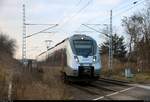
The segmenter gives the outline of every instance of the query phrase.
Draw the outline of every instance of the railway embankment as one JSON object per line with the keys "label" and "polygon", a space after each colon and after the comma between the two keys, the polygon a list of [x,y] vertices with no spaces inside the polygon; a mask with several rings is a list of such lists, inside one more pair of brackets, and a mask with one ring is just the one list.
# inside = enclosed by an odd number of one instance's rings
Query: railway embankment
{"label": "railway embankment", "polygon": [[[128,81],[132,83],[148,84],[150,84],[150,69],[147,69],[138,65],[136,62],[123,62],[114,58],[113,61],[113,66],[110,73],[110,69],[108,67],[108,55],[102,55],[102,67],[101,76],[104,77],[110,78],[118,80]],[[130,75],[128,76],[124,75],[126,74],[125,72],[126,68],[130,68]]]}

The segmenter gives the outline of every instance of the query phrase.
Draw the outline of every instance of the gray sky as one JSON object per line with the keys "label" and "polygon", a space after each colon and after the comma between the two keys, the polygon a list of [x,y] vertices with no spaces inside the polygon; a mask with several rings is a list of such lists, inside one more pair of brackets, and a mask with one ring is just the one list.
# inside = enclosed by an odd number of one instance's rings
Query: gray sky
{"label": "gray sky", "polygon": [[[115,26],[114,32],[118,32],[121,35],[127,36],[123,33],[123,29],[121,26],[121,18],[124,16],[130,16],[133,12],[138,11],[142,8],[144,7],[144,0],[136,0],[140,3],[136,5],[132,5],[135,0],[0,0],[0,31],[1,31],[7,34],[12,38],[16,39],[17,43],[17,49],[15,57],[17,58],[21,58],[22,38],[22,4],[24,3],[26,6],[26,23],[39,23],[54,24],[58,22],[59,26],[51,30],[48,31],[50,31],[57,32],[55,33],[47,34],[43,33],[39,34],[27,39],[27,58],[34,58],[40,53],[45,50],[46,50],[46,45],[45,40],[53,40],[52,46],[59,42],[65,38],[74,34],[76,33],[73,31],[93,31],[81,25],[81,24],[85,23],[100,24],[109,24],[109,14],[110,9],[113,9],[113,26]],[[96,40],[98,44],[100,44],[106,39],[103,35],[96,32],[92,32],[94,33],[84,33],[92,37]],[[47,26],[27,26],[27,35],[29,35],[35,32],[37,32],[43,29],[49,27]],[[98,30],[102,29],[106,26],[91,26]]]}

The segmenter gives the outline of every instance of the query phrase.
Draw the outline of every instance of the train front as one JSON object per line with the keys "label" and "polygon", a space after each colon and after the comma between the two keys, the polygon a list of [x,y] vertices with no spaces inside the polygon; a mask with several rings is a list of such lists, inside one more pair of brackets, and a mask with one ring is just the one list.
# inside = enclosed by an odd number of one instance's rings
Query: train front
{"label": "train front", "polygon": [[88,36],[84,35],[74,35],[72,38],[71,36],[70,43],[73,55],[71,59],[69,60],[73,63],[71,63],[72,72],[72,76],[75,76],[79,78],[80,79],[98,79],[100,75],[101,64],[99,50],[97,46],[97,44],[95,40]]}

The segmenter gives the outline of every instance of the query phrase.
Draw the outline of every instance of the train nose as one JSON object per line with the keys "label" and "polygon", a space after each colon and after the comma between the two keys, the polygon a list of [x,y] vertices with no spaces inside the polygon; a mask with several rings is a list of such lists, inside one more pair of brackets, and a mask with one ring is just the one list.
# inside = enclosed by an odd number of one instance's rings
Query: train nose
{"label": "train nose", "polygon": [[81,56],[77,57],[79,58],[79,62],[82,63],[92,63],[93,59],[92,60],[92,56],[85,57]]}

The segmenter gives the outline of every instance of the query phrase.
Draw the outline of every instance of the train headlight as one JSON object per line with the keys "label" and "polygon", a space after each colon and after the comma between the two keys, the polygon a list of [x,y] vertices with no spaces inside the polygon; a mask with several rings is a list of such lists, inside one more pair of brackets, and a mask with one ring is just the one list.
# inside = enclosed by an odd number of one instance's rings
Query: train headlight
{"label": "train headlight", "polygon": [[74,59],[77,61],[75,62],[79,62],[79,60],[77,56],[74,56]]}
{"label": "train headlight", "polygon": [[93,56],[93,62],[97,61],[96,60],[96,56]]}

